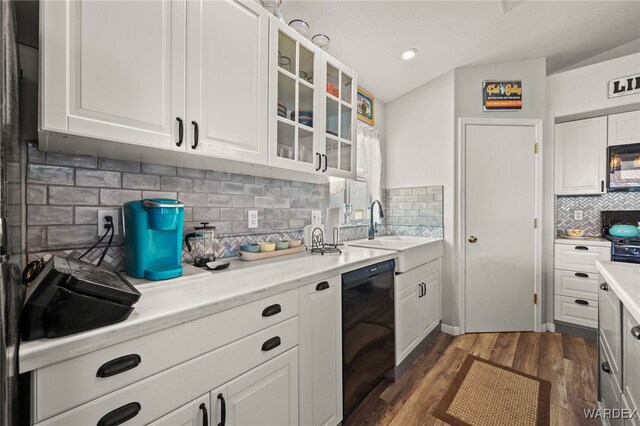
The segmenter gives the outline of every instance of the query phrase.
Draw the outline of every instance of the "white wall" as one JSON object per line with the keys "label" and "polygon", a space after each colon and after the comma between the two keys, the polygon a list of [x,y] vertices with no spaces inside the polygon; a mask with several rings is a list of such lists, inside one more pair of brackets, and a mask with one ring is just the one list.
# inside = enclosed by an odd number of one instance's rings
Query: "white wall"
{"label": "white wall", "polygon": [[454,72],[451,71],[386,104],[386,124],[385,177],[387,188],[444,185],[444,221],[445,255],[443,262],[442,281],[442,314],[444,324],[453,324],[455,320],[453,316],[452,273],[453,230],[454,142]]}

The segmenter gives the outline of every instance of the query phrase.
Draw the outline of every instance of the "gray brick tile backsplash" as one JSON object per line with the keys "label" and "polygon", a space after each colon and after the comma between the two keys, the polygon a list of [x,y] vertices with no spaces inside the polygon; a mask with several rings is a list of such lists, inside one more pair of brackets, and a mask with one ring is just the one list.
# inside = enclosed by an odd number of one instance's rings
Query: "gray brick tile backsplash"
{"label": "gray brick tile backsplash", "polygon": [[160,190],[160,176],[154,175],[138,174],[128,173],[124,173],[122,177],[122,187],[128,189],[156,190]]}
{"label": "gray brick tile backsplash", "polygon": [[69,185],[74,185],[74,168],[45,165],[31,164],[28,167],[27,178],[27,182],[48,184]]}
{"label": "gray brick tile backsplash", "polygon": [[98,170],[76,169],[76,185],[79,186],[113,188],[120,188],[122,185],[122,175],[118,172]]}
{"label": "gray brick tile backsplash", "polygon": [[391,225],[401,225],[405,226],[397,229],[412,235],[408,230],[407,226],[427,227],[430,229],[441,228],[443,225],[443,215],[442,186],[426,186],[424,187],[400,188],[386,189],[383,198],[383,203],[385,211],[385,215],[384,222]]}
{"label": "gray brick tile backsplash", "polygon": [[[30,143],[28,150],[28,167],[26,192],[28,253],[32,254],[76,250],[80,252],[98,239],[97,218],[99,209],[116,207],[120,208],[126,202],[143,198],[161,198],[180,199],[185,205],[185,233],[190,232],[202,221],[207,221],[216,226],[216,234],[235,242],[287,237],[288,233],[298,236],[303,226],[310,224],[311,208],[325,209],[329,204],[329,184],[315,184],[219,172],[118,160],[40,152],[35,143]],[[117,236],[109,255],[121,257],[112,264],[122,265],[122,236]],[[247,229],[248,210],[258,210],[259,224],[258,229]],[[226,245],[222,249],[226,255],[233,255],[235,247]]]}
{"label": "gray brick tile backsplash", "polygon": [[99,188],[86,188],[74,187],[74,188],[55,186],[49,186],[49,204],[56,205],[98,205],[99,199]]}

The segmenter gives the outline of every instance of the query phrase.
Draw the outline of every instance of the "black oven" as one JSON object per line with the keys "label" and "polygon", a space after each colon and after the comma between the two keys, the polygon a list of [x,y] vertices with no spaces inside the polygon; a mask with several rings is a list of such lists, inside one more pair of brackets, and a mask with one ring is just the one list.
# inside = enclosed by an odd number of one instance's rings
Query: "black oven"
{"label": "black oven", "polygon": [[608,162],[607,185],[608,191],[640,191],[640,143],[611,146],[608,149]]}

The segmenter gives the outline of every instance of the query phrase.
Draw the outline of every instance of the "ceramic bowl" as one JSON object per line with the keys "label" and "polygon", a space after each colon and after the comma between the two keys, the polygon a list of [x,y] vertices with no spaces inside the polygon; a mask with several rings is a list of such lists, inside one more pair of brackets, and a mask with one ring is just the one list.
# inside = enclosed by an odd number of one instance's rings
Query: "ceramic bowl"
{"label": "ceramic bowl", "polygon": [[298,247],[302,244],[302,240],[298,239],[296,240],[289,240],[289,248],[293,248]]}
{"label": "ceramic bowl", "polygon": [[289,26],[292,28],[304,37],[308,36],[309,30],[309,26],[304,20],[300,19],[295,19],[289,22]]}
{"label": "ceramic bowl", "polygon": [[329,48],[330,39],[329,37],[323,34],[317,34],[312,37],[312,43],[321,49],[321,50],[325,51]]}
{"label": "ceramic bowl", "polygon": [[258,243],[259,247],[259,251],[262,252],[270,252],[275,251],[276,247],[276,243],[274,242],[260,242]]}
{"label": "ceramic bowl", "polygon": [[288,249],[290,246],[290,242],[287,240],[283,240],[276,242],[276,250],[281,250]]}
{"label": "ceramic bowl", "polygon": [[585,231],[581,229],[565,229],[566,233],[568,236],[577,237],[581,237],[584,235]]}
{"label": "ceramic bowl", "polygon": [[240,250],[247,252],[250,252],[255,253],[260,251],[260,246],[257,244],[246,244],[240,246]]}

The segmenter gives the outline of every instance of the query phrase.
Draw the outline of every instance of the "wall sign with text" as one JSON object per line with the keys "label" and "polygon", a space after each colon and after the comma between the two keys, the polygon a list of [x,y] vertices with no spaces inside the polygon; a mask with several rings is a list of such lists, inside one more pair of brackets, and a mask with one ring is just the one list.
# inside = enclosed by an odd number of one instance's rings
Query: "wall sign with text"
{"label": "wall sign with text", "polygon": [[628,95],[636,93],[640,93],[640,74],[636,74],[631,76],[623,77],[609,81],[609,88],[608,97],[611,98]]}
{"label": "wall sign with text", "polygon": [[522,81],[483,81],[483,111],[499,111],[518,110],[522,109]]}

